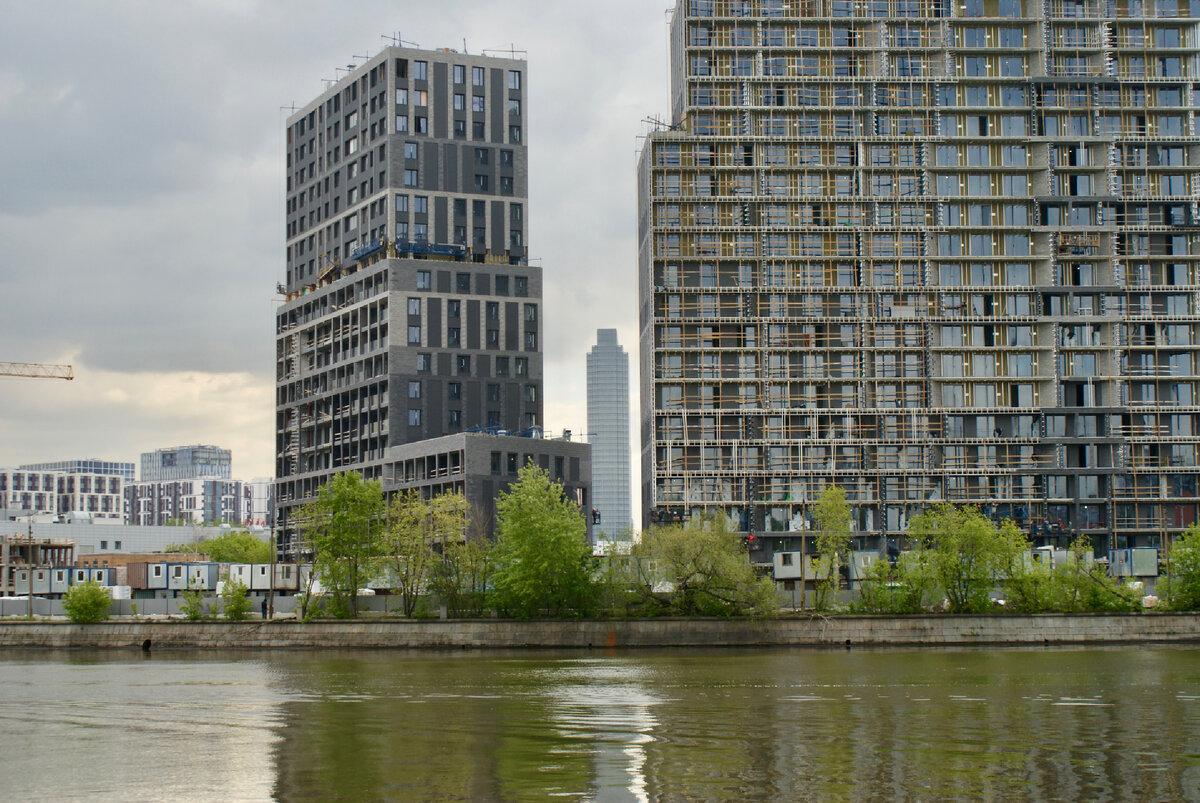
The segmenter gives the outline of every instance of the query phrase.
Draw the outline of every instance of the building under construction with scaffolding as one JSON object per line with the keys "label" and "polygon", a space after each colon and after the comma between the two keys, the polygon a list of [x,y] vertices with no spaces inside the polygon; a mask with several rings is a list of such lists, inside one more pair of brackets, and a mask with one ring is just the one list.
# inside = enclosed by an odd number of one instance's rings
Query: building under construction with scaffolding
{"label": "building under construction with scaffolding", "polygon": [[1087,533],[1096,548],[1156,545],[1197,521],[1197,495],[1200,206],[1200,1],[1184,0],[678,0],[672,23],[672,118],[645,142],[639,173],[644,518],[647,524],[721,508],[773,550],[794,549],[810,526],[812,504],[828,484],[844,486],[852,504],[861,547],[893,545],[913,514],[935,502],[974,503],[995,518],[1012,517],[1044,544]]}
{"label": "building under construction with scaffolding", "polygon": [[285,534],[289,509],[310,497],[334,474],[352,469],[373,480],[390,478],[389,448],[465,431],[540,435],[542,423],[541,269],[528,263],[526,247],[527,155],[525,140],[526,61],[392,46],[353,68],[287,121],[287,276],[276,318],[276,406],[277,502]]}

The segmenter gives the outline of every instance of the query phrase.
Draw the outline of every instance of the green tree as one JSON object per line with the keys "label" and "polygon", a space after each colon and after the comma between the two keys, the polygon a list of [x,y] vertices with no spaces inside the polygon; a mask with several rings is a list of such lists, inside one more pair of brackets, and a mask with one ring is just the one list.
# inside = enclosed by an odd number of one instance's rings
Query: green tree
{"label": "green tree", "polygon": [[213,561],[221,563],[268,563],[271,558],[271,548],[268,542],[246,531],[232,531],[213,538],[205,540],[193,545],[195,551],[206,555]]}
{"label": "green tree", "polygon": [[587,541],[585,520],[577,505],[564,496],[562,485],[551,481],[548,473],[531,462],[520,470],[517,481],[497,500],[497,542],[494,554],[496,568],[493,577],[497,609],[529,619],[543,612],[553,616],[587,613],[593,607],[596,591],[591,575],[591,548]]}
{"label": "green tree", "polygon": [[867,613],[888,614],[918,614],[929,610],[934,605],[939,583],[934,573],[930,551],[917,548],[901,553],[894,565],[886,560],[877,560],[871,564],[860,584],[860,596],[855,608]]}
{"label": "green tree", "polygon": [[480,506],[468,504],[466,508],[466,527],[463,539],[450,539],[443,544],[441,554],[431,567],[429,588],[445,603],[452,616],[481,616],[486,609],[488,592],[494,567],[492,552],[494,547],[490,537],[490,520]]}
{"label": "green tree", "polygon": [[1169,546],[1166,576],[1158,589],[1159,596],[1165,601],[1165,606],[1175,610],[1200,610],[1200,525],[1193,525]]}
{"label": "green tree", "polygon": [[725,616],[749,614],[769,615],[778,611],[774,585],[771,579],[757,576],[750,564],[739,534],[731,529],[727,518],[719,513],[690,520],[687,524],[653,527],[643,533],[642,539],[632,550],[632,567],[637,576],[637,588],[651,607],[676,615],[708,615]]}
{"label": "green tree", "polygon": [[850,509],[845,490],[837,485],[828,485],[822,492],[815,506],[814,517],[817,530],[816,543],[816,556],[813,562],[816,576],[816,591],[813,604],[819,610],[827,609],[841,584],[841,568],[849,558],[851,544]]}
{"label": "green tree", "polygon": [[428,591],[430,574],[437,561],[437,550],[445,550],[448,545],[463,540],[467,522],[467,503],[461,493],[443,493],[427,501],[415,490],[395,495],[389,507],[387,527],[382,548],[387,556],[383,562],[389,571],[391,580],[402,595],[404,615],[412,617],[419,599]]}
{"label": "green tree", "polygon": [[1141,608],[1141,594],[1131,589],[1119,579],[1111,577],[1106,566],[1088,559],[1092,548],[1090,539],[1085,535],[1081,535],[1071,545],[1066,564],[1054,570],[1061,587],[1060,595],[1062,602],[1057,606],[1059,610],[1092,612],[1105,611],[1135,611]]}
{"label": "green tree", "polygon": [[233,579],[226,579],[221,592],[222,605],[225,618],[232,621],[245,620],[251,608],[251,602],[247,595],[247,586],[239,580]]}
{"label": "green tree", "polygon": [[63,608],[68,618],[74,623],[85,624],[100,622],[108,619],[113,601],[109,591],[95,581],[88,582],[71,586],[63,598]]}
{"label": "green tree", "polygon": [[948,601],[950,612],[983,612],[991,606],[989,595],[1015,561],[1014,554],[1028,549],[1027,539],[1011,521],[1005,521],[999,528],[976,509],[943,504],[932,508],[913,518],[908,529],[909,536],[920,548],[929,550],[933,572]]}
{"label": "green tree", "polygon": [[346,472],[335,476],[318,491],[311,516],[303,522],[304,535],[312,547],[314,568],[331,597],[329,607],[332,613],[339,618],[355,618],[358,612],[358,590],[376,568],[382,545],[386,510],[381,486],[378,481],[365,481],[356,473]]}

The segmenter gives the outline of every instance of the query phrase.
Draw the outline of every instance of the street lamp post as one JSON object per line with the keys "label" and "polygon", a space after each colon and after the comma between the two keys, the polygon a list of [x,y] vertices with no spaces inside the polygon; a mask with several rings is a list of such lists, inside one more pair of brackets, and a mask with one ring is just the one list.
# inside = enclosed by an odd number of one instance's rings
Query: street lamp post
{"label": "street lamp post", "polygon": [[32,620],[34,615],[33,608],[33,566],[34,562],[33,557],[33,545],[32,514],[28,523],[28,550],[27,554],[28,562],[28,618]]}

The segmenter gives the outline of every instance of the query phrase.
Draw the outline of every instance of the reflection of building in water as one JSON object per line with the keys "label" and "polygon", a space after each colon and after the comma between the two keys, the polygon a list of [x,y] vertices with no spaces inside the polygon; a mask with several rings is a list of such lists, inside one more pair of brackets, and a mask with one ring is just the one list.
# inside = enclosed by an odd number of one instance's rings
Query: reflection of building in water
{"label": "reflection of building in water", "polygon": [[623,790],[640,802],[649,800],[645,774],[646,744],[653,740],[653,732],[659,724],[653,713],[653,707],[661,701],[638,682],[639,671],[606,661],[580,661],[563,666],[566,684],[549,689],[553,720],[563,736],[591,744],[594,789]]}
{"label": "reflection of building in water", "polygon": [[1200,775],[1188,757],[1200,739],[1200,682],[1195,678],[1195,651],[975,651],[926,653],[763,651],[628,653],[602,658],[569,658],[541,653],[443,655],[371,652],[345,657],[282,656],[269,662],[272,691],[288,700],[278,708],[276,799],[426,799],[521,800],[560,796],[594,799],[705,800],[776,799],[1190,799],[1200,790]]}

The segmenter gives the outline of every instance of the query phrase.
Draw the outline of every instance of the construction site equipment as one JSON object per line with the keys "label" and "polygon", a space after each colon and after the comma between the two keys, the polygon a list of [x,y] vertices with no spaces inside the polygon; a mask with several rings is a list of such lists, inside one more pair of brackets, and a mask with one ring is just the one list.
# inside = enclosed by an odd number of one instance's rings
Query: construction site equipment
{"label": "construction site equipment", "polygon": [[11,376],[35,378],[48,378],[70,380],[74,379],[73,369],[71,365],[63,365],[32,363],[8,362],[0,362],[0,376]]}

